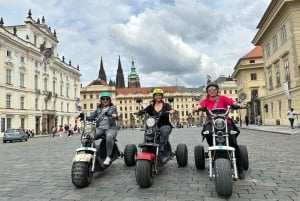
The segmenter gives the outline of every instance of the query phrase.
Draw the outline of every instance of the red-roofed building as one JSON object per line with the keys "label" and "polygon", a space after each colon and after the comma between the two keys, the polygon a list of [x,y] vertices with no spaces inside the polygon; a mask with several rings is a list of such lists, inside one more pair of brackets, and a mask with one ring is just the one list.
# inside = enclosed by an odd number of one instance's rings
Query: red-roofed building
{"label": "red-roofed building", "polygon": [[265,82],[266,78],[264,72],[264,65],[262,48],[259,46],[254,47],[254,48],[241,58],[238,61],[234,68],[234,71],[232,75],[232,78],[236,79],[237,84],[238,88],[237,87],[239,97],[239,101],[249,104],[250,107],[246,110],[241,110],[241,119],[244,120],[246,115],[247,115],[250,121],[250,124],[254,124],[256,120],[257,115],[261,115],[261,99],[265,94]]}

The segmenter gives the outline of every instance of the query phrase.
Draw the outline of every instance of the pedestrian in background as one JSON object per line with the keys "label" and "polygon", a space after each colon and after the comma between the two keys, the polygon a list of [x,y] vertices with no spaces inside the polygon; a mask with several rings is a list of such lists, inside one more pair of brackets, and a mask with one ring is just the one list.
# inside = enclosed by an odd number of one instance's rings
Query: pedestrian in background
{"label": "pedestrian in background", "polygon": [[64,130],[62,125],[60,125],[59,130],[60,139],[64,138]]}
{"label": "pedestrian in background", "polygon": [[55,126],[52,126],[52,136],[54,140],[57,130]]}
{"label": "pedestrian in background", "polygon": [[245,121],[247,127],[249,124],[249,119],[247,115],[245,117]]}
{"label": "pedestrian in background", "polygon": [[257,115],[257,125],[260,126],[262,122],[261,121],[261,116],[259,115]]}
{"label": "pedestrian in background", "polygon": [[292,108],[288,111],[287,116],[288,114],[288,120],[289,118],[291,128],[294,129],[294,125],[293,127],[294,122],[295,112],[293,108]]}

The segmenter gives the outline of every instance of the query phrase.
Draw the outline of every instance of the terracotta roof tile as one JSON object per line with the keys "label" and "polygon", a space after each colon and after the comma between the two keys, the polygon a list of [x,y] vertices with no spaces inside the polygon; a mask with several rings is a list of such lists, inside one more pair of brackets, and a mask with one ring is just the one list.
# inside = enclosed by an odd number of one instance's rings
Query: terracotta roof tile
{"label": "terracotta roof tile", "polygon": [[124,94],[122,95],[131,94],[150,94],[153,89],[155,88],[159,88],[163,89],[165,93],[168,92],[174,93],[179,92],[179,87],[175,86],[171,86],[167,87],[149,87],[133,88],[117,88],[116,90],[117,94]]}
{"label": "terracotta roof tile", "polygon": [[255,46],[255,48],[254,48],[244,56],[241,58],[244,59],[255,58],[259,57],[263,57],[263,51],[261,46]]}
{"label": "terracotta roof tile", "polygon": [[87,85],[87,86],[96,85],[100,85],[107,86],[107,84],[105,80],[104,80],[96,79],[98,80],[94,80]]}

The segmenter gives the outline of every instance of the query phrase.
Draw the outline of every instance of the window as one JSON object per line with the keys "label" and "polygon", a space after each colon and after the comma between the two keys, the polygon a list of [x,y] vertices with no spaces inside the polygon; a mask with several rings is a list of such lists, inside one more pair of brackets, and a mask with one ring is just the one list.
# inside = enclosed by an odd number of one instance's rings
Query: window
{"label": "window", "polygon": [[47,88],[48,82],[46,77],[44,80],[44,92],[45,92],[49,91],[47,90],[48,86]]}
{"label": "window", "polygon": [[38,110],[38,99],[36,97],[35,102],[35,110]]}
{"label": "window", "polygon": [[37,44],[37,37],[38,36],[34,35],[34,46],[38,45]]}
{"label": "window", "polygon": [[93,109],[93,105],[94,104],[90,103],[90,109]]}
{"label": "window", "polygon": [[251,76],[251,80],[257,80],[257,74],[255,73],[251,73],[250,76]]}
{"label": "window", "polygon": [[289,67],[289,63],[288,59],[285,59],[284,61],[284,65],[285,79],[286,81],[290,81],[290,76]]}
{"label": "window", "polygon": [[83,104],[83,109],[87,109],[87,105],[85,104]]}
{"label": "window", "polygon": [[255,63],[255,61],[256,60],[252,59],[248,62],[251,63]]}
{"label": "window", "polygon": [[70,88],[66,87],[66,97],[69,97],[69,89]]}
{"label": "window", "polygon": [[282,44],[287,38],[286,35],[286,29],[285,25],[283,25],[280,30],[280,35]]}
{"label": "window", "polygon": [[265,54],[267,58],[270,57],[270,44],[267,44],[265,48]]}
{"label": "window", "polygon": [[1,118],[1,132],[5,132],[5,118]]}
{"label": "window", "polygon": [[6,69],[6,84],[12,84],[12,70],[10,69]]}
{"label": "window", "polygon": [[63,85],[60,85],[60,96],[63,96]]}
{"label": "window", "polygon": [[11,128],[12,126],[11,122],[12,122],[11,118],[7,118],[7,128]]}
{"label": "window", "polygon": [[6,108],[11,108],[11,95],[7,94],[6,97]]}
{"label": "window", "polygon": [[21,118],[21,128],[23,128],[24,130],[25,126],[25,118]]}
{"label": "window", "polygon": [[37,91],[38,87],[38,75],[35,75],[34,78],[34,87]]}
{"label": "window", "polygon": [[272,69],[270,69],[272,68],[268,69],[268,77],[269,85],[269,89],[273,89],[272,76]]}
{"label": "window", "polygon": [[48,72],[47,71],[47,65],[45,63],[44,68],[44,73]]}
{"label": "window", "polygon": [[20,58],[20,62],[23,63],[25,62],[25,59],[22,55]]}
{"label": "window", "polygon": [[24,73],[20,73],[20,87],[24,87],[24,81],[25,77]]}
{"label": "window", "polygon": [[277,36],[275,35],[272,39],[273,47],[274,52],[278,47],[277,40]]}
{"label": "window", "polygon": [[35,68],[38,68],[38,63],[39,62],[35,61]]}
{"label": "window", "polygon": [[90,99],[93,99],[93,94],[90,94]]}
{"label": "window", "polygon": [[25,103],[24,105],[25,99],[25,97],[21,96],[20,99],[20,109],[22,110],[26,109],[24,107]]}
{"label": "window", "polygon": [[278,62],[275,66],[276,81],[277,86],[280,86],[280,74],[279,65]]}
{"label": "window", "polygon": [[52,88],[53,94],[54,96],[56,92],[56,83],[57,82],[53,81],[53,87],[52,85],[53,90]]}
{"label": "window", "polygon": [[7,50],[6,55],[7,57],[11,57],[11,51]]}

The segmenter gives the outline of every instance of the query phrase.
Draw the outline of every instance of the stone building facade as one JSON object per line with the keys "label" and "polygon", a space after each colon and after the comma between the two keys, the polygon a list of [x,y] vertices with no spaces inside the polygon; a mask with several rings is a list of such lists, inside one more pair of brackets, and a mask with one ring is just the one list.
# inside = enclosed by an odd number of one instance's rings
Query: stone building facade
{"label": "stone building facade", "polygon": [[40,134],[51,133],[51,127],[66,124],[74,124],[77,105],[79,104],[80,99],[80,75],[79,66],[73,67],[70,60],[66,64],[64,56],[62,59],[58,58],[57,46],[58,42],[55,30],[52,32],[51,28],[46,25],[44,18],[35,20],[32,17],[30,9],[25,20],[25,24],[16,26],[4,26],[4,21],[1,17],[0,24],[0,95],[2,97],[0,101],[0,121],[1,135],[8,128],[12,127],[15,128],[33,129],[36,134]]}

